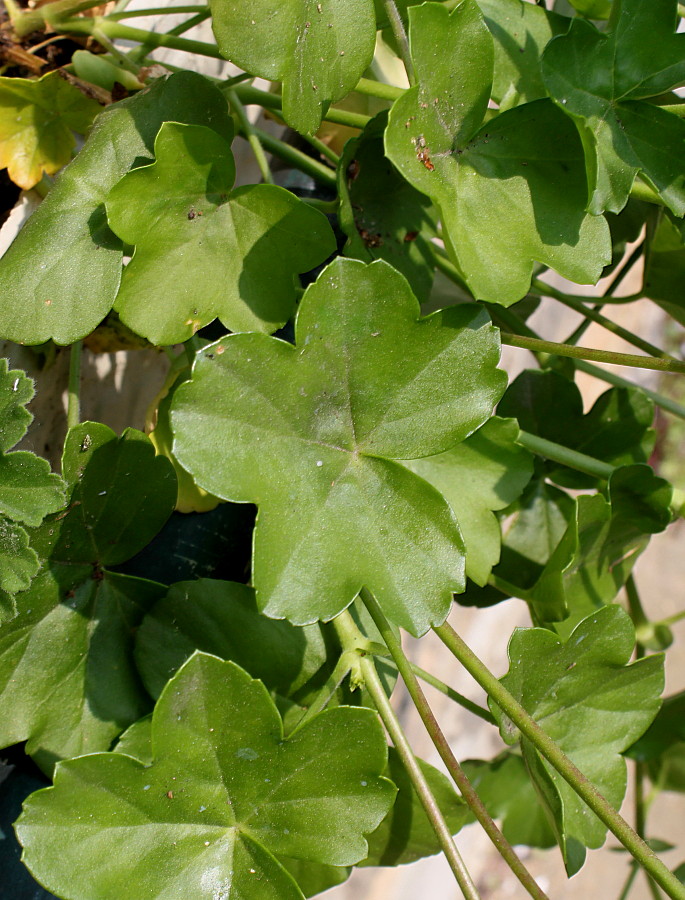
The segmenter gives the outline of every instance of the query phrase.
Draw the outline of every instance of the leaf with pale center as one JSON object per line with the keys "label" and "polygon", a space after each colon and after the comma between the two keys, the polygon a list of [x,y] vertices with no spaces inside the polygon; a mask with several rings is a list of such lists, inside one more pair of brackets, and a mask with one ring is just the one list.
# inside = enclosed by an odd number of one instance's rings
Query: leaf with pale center
{"label": "leaf with pale center", "polygon": [[230,331],[274,331],[288,321],[296,300],[294,276],[318,265],[335,250],[335,238],[324,216],[284,189],[273,185],[251,185],[232,190],[236,167],[229,143],[212,129],[200,126],[164,123],[155,141],[155,163],[130,172],[113,188],[106,201],[108,220],[114,232],[126,243],[137,248],[124,273],[114,307],[125,324],[157,345],[181,343],[218,316]]}
{"label": "leaf with pale center", "polygon": [[[157,704],[152,721],[153,764],[147,766],[119,753],[96,754],[65,762],[57,769],[54,786],[31,796],[16,827],[28,868],[50,889],[78,900],[99,896],[193,897],[197,900],[300,900],[302,892],[276,859],[275,853],[336,866],[352,865],[364,857],[368,847],[364,836],[376,828],[391,807],[396,789],[382,774],[388,757],[383,731],[374,711],[341,707],[319,714],[285,741],[280,717],[264,686],[234,664],[203,654],[195,654],[168,685]],[[93,864],[85,867],[78,864],[86,851]]]}
{"label": "leaf with pale center", "polygon": [[595,283],[611,257],[610,235],[605,219],[584,213],[587,187],[581,144],[573,126],[549,100],[540,100],[511,109],[483,124],[491,93],[494,61],[493,40],[475,0],[463,0],[451,14],[440,4],[428,3],[410,9],[411,48],[419,84],[409,90],[392,106],[385,141],[387,154],[409,182],[432,199],[440,209],[447,249],[475,297],[509,306],[527,293],[535,263],[544,263],[577,283]]}
{"label": "leaf with pale center", "polygon": [[104,202],[111,188],[132,168],[150,160],[156,135],[165,120],[210,126],[220,134],[232,135],[232,124],[223,94],[206,79],[196,73],[184,72],[154,82],[152,86],[101,112],[79,153],[63,171],[45,199],[29,219],[0,261],[0,337],[26,344],[40,344],[52,338],[57,344],[70,344],[93,331],[113,306],[122,273],[123,246],[107,225]]}
{"label": "leaf with pale center", "polygon": [[85,133],[102,107],[98,103],[87,97],[76,87],[68,82],[59,71],[52,71],[38,80],[4,77],[0,77],[0,168],[7,168],[10,179],[26,191],[38,184],[44,174],[52,175],[69,162],[76,142],[72,132]]}
{"label": "leaf with pale center", "polygon": [[[628,665],[635,643],[634,629],[626,611],[613,604],[596,612],[579,623],[565,643],[546,629],[536,628],[515,630],[509,645],[510,670],[501,682],[616,809],[620,806],[626,787],[626,763],[621,755],[646,729],[658,712],[663,684],[663,655],[657,654]],[[539,797],[555,797],[553,806],[548,803],[570,875],[582,865],[586,847],[595,848],[603,844],[607,829],[555,770],[539,757],[535,749],[524,741],[524,754],[531,776],[540,788]],[[499,723],[502,736],[507,743],[513,744],[521,737],[518,731],[496,705],[492,704],[492,710]]]}
{"label": "leaf with pale center", "polygon": [[373,58],[376,29],[373,0],[278,0],[252,0],[248,6],[238,0],[213,0],[210,4],[214,32],[221,53],[239,67],[255,75],[282,82],[283,108],[284,118],[292,128],[303,133],[314,133],[331,103],[341,99],[354,88]]}
{"label": "leaf with pale center", "polygon": [[171,414],[175,455],[200,486],[225,499],[259,505],[253,556],[253,581],[259,606],[267,615],[301,624],[332,618],[349,605],[364,584],[375,594],[390,619],[417,635],[446,618],[453,591],[463,590],[463,543],[451,509],[435,489],[393,460],[437,454],[464,439],[487,419],[503,388],[504,376],[497,368],[499,341],[485,314],[473,306],[452,308],[420,320],[420,308],[405,279],[382,260],[369,264],[338,258],[305,293],[296,320],[296,347],[258,333],[229,336],[199,353],[191,380],[177,390]]}
{"label": "leaf with pale center", "polygon": [[568,34],[555,38],[546,48],[542,61],[543,76],[551,97],[575,122],[583,139],[589,183],[589,211],[597,213],[607,210],[618,213],[625,205],[638,172],[654,189],[677,216],[685,215],[685,176],[683,172],[683,157],[685,153],[685,121],[645,100],[685,83],[685,35],[676,34],[677,0],[613,0],[608,31],[601,31],[580,17],[573,20]]}

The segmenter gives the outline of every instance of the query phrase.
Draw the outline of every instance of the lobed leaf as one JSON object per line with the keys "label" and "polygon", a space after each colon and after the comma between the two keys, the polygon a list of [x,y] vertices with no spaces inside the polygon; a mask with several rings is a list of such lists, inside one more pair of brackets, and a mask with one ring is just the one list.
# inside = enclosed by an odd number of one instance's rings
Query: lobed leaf
{"label": "lobed leaf", "polygon": [[330,104],[343,98],[356,84],[373,59],[376,28],[373,0],[281,0],[276,6],[269,0],[252,0],[248,8],[237,0],[213,0],[210,4],[214,33],[221,53],[242,69],[264,78],[282,81],[283,115],[289,126],[302,133],[312,133],[317,130]]}
{"label": "lobed leaf", "polygon": [[475,0],[463,0],[451,14],[441,4],[427,3],[410,10],[411,49],[419,84],[406,92],[392,107],[385,139],[387,155],[413,187],[428,195],[440,210],[447,249],[475,297],[508,306],[526,295],[536,261],[551,267],[575,282],[595,283],[611,257],[609,230],[605,219],[585,214],[586,181],[580,141],[572,126],[549,100],[540,100],[506,111],[483,125],[491,92],[494,60],[493,40]]}
{"label": "lobed leaf", "polygon": [[7,168],[9,177],[24,190],[32,189],[45,174],[53,175],[69,162],[76,142],[72,132],[85,133],[100,110],[98,103],[87,97],[64,77],[62,71],[51,71],[38,80],[9,77],[0,77],[0,168]]}
{"label": "lobed leaf", "polygon": [[463,589],[463,544],[451,510],[435,489],[393,460],[435,454],[462,440],[487,419],[505,378],[496,368],[499,351],[498,340],[485,315],[474,307],[453,308],[419,320],[419,306],[403,277],[381,260],[368,265],[339,258],[307,289],[296,322],[296,347],[260,334],[232,335],[198,353],[192,379],[177,390],[171,414],[175,455],[201,486],[224,499],[257,503],[260,512],[254,538],[253,581],[260,610],[301,625],[332,618],[349,605],[364,584],[375,594],[391,620],[417,634],[445,618],[453,590]]}
{"label": "lobed leaf", "polygon": [[[65,762],[56,771],[55,786],[31,796],[16,827],[28,868],[49,888],[77,900],[93,896],[119,896],[129,892],[152,897],[178,895],[215,900],[219,892],[224,898],[302,898],[302,893],[274,856],[280,854],[337,866],[353,865],[367,853],[364,835],[377,826],[393,802],[395,788],[382,774],[388,757],[382,727],[372,710],[339,708],[321,714],[284,741],[281,720],[263,685],[232,663],[197,653],[170,682],[157,704],[152,721],[153,764],[146,766],[122,754],[96,754]],[[75,865],[85,849],[95,864],[87,867]]]}
{"label": "lobed leaf", "polygon": [[635,178],[638,174],[648,182],[677,216],[685,215],[685,177],[681,166],[685,147],[685,121],[645,100],[669,90],[685,82],[685,36],[674,34],[677,20],[677,0],[656,0],[646,5],[639,0],[613,0],[608,31],[600,31],[592,24],[580,18],[573,19],[568,34],[557,37],[547,46],[542,61],[543,76],[551,97],[575,122],[582,137],[588,173],[589,193],[588,209],[595,214],[607,210],[618,213],[625,205]]}
{"label": "lobed leaf", "polygon": [[10,370],[8,360],[0,358],[0,452],[5,453],[23,438],[33,417],[26,407],[35,394],[32,380],[21,370]]}
{"label": "lobed leaf", "polygon": [[[645,730],[658,712],[663,684],[663,655],[654,655],[628,665],[634,646],[634,630],[627,613],[616,604],[599,610],[579,623],[565,643],[546,629],[535,628],[515,630],[509,645],[510,670],[501,681],[550,737],[554,740],[615,808],[620,806],[626,787],[626,764],[621,755]],[[606,827],[586,806],[567,783],[529,745],[524,747],[524,756],[531,777],[556,826],[557,836],[569,873],[573,874],[583,863],[586,847],[596,848],[604,842]],[[519,733],[498,707],[491,705],[504,740],[511,745],[519,739]]]}
{"label": "lobed leaf", "polygon": [[106,223],[104,202],[110,190],[128,170],[149,160],[157,132],[165,120],[210,125],[220,134],[232,134],[232,125],[223,94],[206,79],[189,71],[155,81],[151,87],[107,108],[97,120],[79,154],[60,175],[56,183],[0,261],[0,336],[19,343],[38,344],[52,339],[59,344],[70,344],[90,333],[112,308],[122,273],[123,247]]}
{"label": "lobed leaf", "polygon": [[164,123],[155,139],[155,163],[130,172],[112,189],[105,204],[111,229],[127,244],[136,246],[134,254],[124,272],[114,307],[125,324],[157,345],[180,343],[190,338],[196,331],[217,317],[232,331],[275,331],[291,317],[296,297],[294,276],[317,266],[336,249],[334,235],[325,217],[284,189],[273,185],[253,185],[231,190],[235,175],[235,165],[229,142],[212,130],[201,126]]}

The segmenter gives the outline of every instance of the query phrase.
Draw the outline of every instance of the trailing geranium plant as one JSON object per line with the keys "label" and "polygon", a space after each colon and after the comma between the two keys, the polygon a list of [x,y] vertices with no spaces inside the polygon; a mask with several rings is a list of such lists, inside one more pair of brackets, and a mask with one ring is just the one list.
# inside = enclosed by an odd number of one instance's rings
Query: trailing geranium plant
{"label": "trailing geranium plant", "polygon": [[[413,5],[405,0],[220,0],[165,10],[189,15],[186,25],[156,34],[126,25],[126,0],[100,8],[96,0],[61,0],[29,10],[5,0],[19,58],[46,67],[38,52],[56,36],[89,37],[58,69],[36,77],[0,76],[0,160],[20,187],[38,186],[45,197],[0,261],[0,338],[20,344],[70,346],[69,424],[59,476],[31,452],[12,449],[27,431],[33,387],[25,373],[0,363],[0,744],[38,765],[15,828],[24,858],[7,869],[14,886],[34,879],[61,900],[141,898],[302,899],[345,881],[355,866],[394,866],[442,851],[466,900],[481,896],[452,836],[476,819],[531,897],[546,898],[512,846],[558,847],[570,877],[611,833],[633,858],[621,899],[642,867],[655,894],[685,899],[682,866],[673,873],[656,854],[645,823],[645,788],[683,790],[683,695],[663,698],[663,656],[684,613],[648,622],[631,571],[650,538],[684,513],[682,496],[652,467],[654,408],[685,419],[678,397],[650,391],[594,365],[598,361],[683,375],[685,362],[615,324],[599,307],[651,298],[683,324],[685,105],[674,90],[685,83],[685,36],[675,33],[683,8],[673,0],[582,0],[544,5],[523,0],[451,0]],[[81,342],[107,327],[126,345],[166,350],[171,365],[147,434],[79,420]],[[432,629],[489,696],[489,709],[475,705],[425,671],[418,674],[500,732],[502,750],[493,760],[456,760],[402,648],[401,631],[420,637]],[[511,635],[508,673],[498,681],[445,620],[455,606],[487,607],[514,596],[527,602],[532,624]],[[451,777],[417,759],[388,698],[402,681]],[[540,339],[526,320],[542,299],[578,310],[586,319],[565,344]],[[157,46],[231,61],[241,72],[223,81],[150,63]],[[641,352],[625,355],[577,346],[591,320],[615,332]],[[502,343],[532,351],[538,365],[509,384],[499,361]],[[236,187],[235,135],[250,142],[263,183]],[[550,271],[585,285],[612,277],[596,306],[551,285]],[[178,540],[178,522],[194,509],[207,522],[193,561]],[[290,128],[298,140],[277,138],[254,125],[244,107],[256,105]],[[587,413],[573,378],[579,370],[611,384]],[[636,773],[636,826],[621,818],[628,758]],[[292,191],[275,183],[270,157],[301,173],[309,187]],[[642,260],[643,289],[629,296],[614,296],[623,278]],[[216,43],[193,41],[182,33],[211,16]]]}

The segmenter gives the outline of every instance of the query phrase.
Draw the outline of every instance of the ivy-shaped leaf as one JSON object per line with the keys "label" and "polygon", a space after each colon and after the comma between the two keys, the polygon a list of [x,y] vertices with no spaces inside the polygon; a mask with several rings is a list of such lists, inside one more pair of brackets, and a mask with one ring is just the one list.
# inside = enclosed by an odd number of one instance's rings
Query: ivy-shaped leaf
{"label": "ivy-shaped leaf", "polygon": [[93,331],[112,308],[122,273],[123,246],[107,225],[104,202],[110,190],[129,169],[151,159],[155,136],[164,121],[209,125],[220,134],[232,135],[232,124],[224,97],[218,89],[200,75],[186,71],[154,82],[151,87],[105,110],[96,121],[81,151],[65,170],[0,261],[0,337],[26,344],[40,344],[52,338],[57,344],[70,344]]}
{"label": "ivy-shaped leaf", "polygon": [[465,438],[488,418],[506,378],[496,367],[499,355],[498,339],[485,314],[472,306],[447,309],[421,320],[419,306],[404,278],[382,260],[369,264],[338,258],[305,293],[296,320],[296,347],[260,334],[232,335],[205,349],[197,356],[192,379],[177,390],[171,414],[175,455],[202,487],[227,500],[258,503],[259,513],[254,539],[253,578],[258,605],[267,615],[302,624],[331,619],[350,604],[364,584],[377,596],[389,619],[418,635],[447,616],[453,591],[463,590],[463,543],[451,509],[435,489],[393,460],[439,453]]}
{"label": "ivy-shaped leaf", "polygon": [[[612,388],[601,394],[588,413],[584,415],[582,396],[576,384],[558,373],[550,370],[527,370],[517,377],[509,386],[498,406],[498,414],[517,418],[521,429],[615,466],[647,462],[654,446],[654,404],[640,389]],[[552,463],[547,463],[544,468],[549,478],[560,485],[578,489],[596,486],[599,479]]]}
{"label": "ivy-shaped leaf", "polygon": [[521,299],[528,290],[535,262],[550,266],[575,282],[594,283],[611,258],[610,235],[605,219],[584,214],[587,187],[580,141],[572,126],[549,100],[541,100],[508,110],[483,125],[491,92],[494,58],[493,41],[475,0],[463,0],[451,14],[441,4],[427,3],[409,10],[412,54],[419,82],[394,103],[386,132],[386,152],[408,181],[439,206],[448,250],[476,298],[509,305]]}
{"label": "ivy-shaped leaf", "polygon": [[558,104],[577,124],[585,149],[589,188],[589,210],[597,214],[605,210],[617,212],[623,208],[638,173],[660,194],[665,204],[679,216],[685,215],[685,179],[682,163],[685,146],[685,121],[645,100],[669,90],[685,82],[685,35],[674,34],[677,20],[676,0],[653,0],[648,4],[635,0],[613,0],[608,31],[600,31],[592,24],[580,18],[574,18],[567,35],[557,37],[548,45],[542,60],[543,75],[550,94]]}
{"label": "ivy-shaped leaf", "polygon": [[62,508],[65,499],[64,482],[56,475],[51,473],[48,462],[27,451],[7,452],[24,436],[33,417],[25,407],[34,395],[33,383],[22,370],[8,370],[8,360],[0,358],[0,622],[10,619],[16,612],[13,595],[28,588],[39,569],[39,557],[29,545],[29,537],[22,525],[38,526],[45,516]]}
{"label": "ivy-shaped leaf", "polygon": [[[612,605],[596,612],[579,623],[564,644],[547,629],[517,629],[511,639],[509,648],[510,670],[501,682],[616,809],[620,806],[626,787],[626,764],[621,755],[645,730],[657,713],[664,679],[662,655],[654,655],[628,665],[634,646],[634,629],[627,614],[620,606]],[[553,813],[560,845],[571,875],[583,864],[585,847],[596,848],[604,842],[606,827],[588,808],[556,771],[540,758],[534,759],[535,748],[524,746],[524,754],[532,779],[538,782],[539,796],[544,797],[551,789],[556,798]],[[493,703],[492,710],[499,723],[502,736],[507,743],[514,744],[521,734]]]}
{"label": "ivy-shaped leaf", "polygon": [[335,237],[325,217],[284,189],[273,185],[251,185],[232,190],[236,169],[229,142],[212,130],[201,126],[164,123],[155,139],[155,163],[130,172],[112,189],[105,203],[111,229],[127,244],[136,246],[135,252],[124,272],[114,307],[125,324],[157,345],[181,343],[218,316],[230,331],[275,331],[291,317],[296,297],[293,276],[316,266],[335,250]]}
{"label": "ivy-shaped leaf", "polygon": [[252,588],[232,582],[208,579],[175,584],[166,596],[156,604],[143,621],[136,636],[136,661],[147,689],[153,697],[157,697],[168,680],[197,649],[237,663],[254,677],[260,679],[267,688],[287,696],[293,694],[315,675],[326,661],[326,648],[319,625],[296,628],[286,621],[269,619],[258,612]]}
{"label": "ivy-shaped leaf", "polygon": [[17,597],[18,615],[0,629],[0,747],[27,740],[27,750],[47,772],[57,759],[109,748],[116,735],[147,712],[149,703],[133,664],[133,632],[148,609],[166,593],[162,585],[109,572],[106,567],[121,562],[138,552],[162,526],[174,506],[176,487],[172,466],[164,457],[154,457],[154,448],[143,434],[129,430],[120,438],[104,426],[86,422],[68,433],[62,468],[71,488],[68,510],[47,519],[32,535],[32,543],[44,566],[28,590]]}
{"label": "ivy-shaped leaf", "polygon": [[[172,896],[215,899],[300,900],[302,893],[274,856],[280,854],[337,866],[353,865],[367,854],[365,835],[376,828],[393,803],[395,788],[382,774],[388,757],[383,731],[375,713],[368,709],[335,708],[312,719],[293,736],[284,740],[281,719],[264,686],[233,663],[196,653],[169,684],[157,704],[152,721],[153,762],[150,766],[118,753],[96,754],[61,763],[56,772],[55,786],[31,796],[16,827],[28,868],[49,888],[78,900],[99,896]],[[84,867],[76,864],[86,849],[94,864]]]}
{"label": "ivy-shaped leaf", "polygon": [[476,0],[494,40],[494,68],[492,97],[503,109],[546,97],[547,93],[541,74],[540,59],[543,49],[552,37],[567,30],[570,20],[566,17],[547,10],[541,6],[518,0]]}
{"label": "ivy-shaped leaf", "polygon": [[683,221],[677,221],[667,214],[659,219],[653,234],[649,238],[645,261],[643,281],[643,293],[654,300],[681,325],[685,325],[685,303],[681,289],[685,275],[685,234]]}
{"label": "ivy-shaped leaf", "polygon": [[435,267],[431,239],[436,236],[437,212],[428,198],[413,187],[400,175],[384,153],[383,136],[387,122],[387,112],[375,116],[360,136],[347,142],[338,167],[338,181],[340,201],[339,217],[340,226],[349,239],[344,250],[346,255],[368,262],[378,259],[385,259],[406,277],[420,302],[425,302],[430,295]]}
{"label": "ivy-shaped leaf", "polygon": [[371,62],[374,54],[376,29],[373,0],[281,0],[276,4],[268,0],[251,0],[248,8],[238,0],[213,0],[210,4],[214,33],[221,53],[239,67],[255,75],[282,82],[283,114],[289,125],[303,134],[315,132],[331,103],[341,99],[352,90]]}
{"label": "ivy-shaped leaf", "polygon": [[85,133],[100,110],[99,104],[86,96],[63,77],[61,71],[53,71],[37,80],[9,77],[0,77],[0,168],[7,168],[9,177],[24,190],[29,190],[39,182],[44,174],[52,175],[69,162],[76,142],[72,132]]}
{"label": "ivy-shaped leaf", "polygon": [[466,544],[466,574],[473,581],[482,586],[486,583],[493,566],[499,561],[501,540],[500,526],[494,512],[506,508],[517,499],[527,484],[533,471],[531,454],[516,443],[519,432],[516,421],[492,418],[474,434],[457,446],[439,455],[405,462],[406,466],[434,486],[445,498],[454,512]]}

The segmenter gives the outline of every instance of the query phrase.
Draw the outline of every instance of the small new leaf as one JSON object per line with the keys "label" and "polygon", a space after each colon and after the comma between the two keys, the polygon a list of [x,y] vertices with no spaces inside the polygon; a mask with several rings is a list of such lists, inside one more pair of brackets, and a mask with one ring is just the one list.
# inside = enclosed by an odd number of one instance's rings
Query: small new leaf
{"label": "small new leaf", "polygon": [[677,216],[685,215],[685,179],[682,163],[685,146],[685,121],[645,100],[676,87],[685,81],[685,35],[675,35],[677,0],[653,0],[648,4],[635,0],[613,0],[608,31],[601,31],[582,18],[573,18],[569,32],[552,40],[543,54],[542,71],[549,92],[561,109],[574,119],[583,139],[589,183],[589,212],[600,213],[605,210],[619,212],[625,205],[638,172],[654,189]]}
{"label": "small new leaf", "polygon": [[171,414],[175,455],[202,487],[227,500],[258,503],[259,513],[254,539],[253,578],[258,605],[268,615],[302,624],[331,619],[350,604],[364,584],[375,594],[390,619],[418,635],[445,618],[453,591],[463,590],[463,544],[452,511],[435,489],[393,460],[435,454],[459,443],[486,420],[503,386],[504,376],[496,367],[499,355],[498,339],[485,314],[472,306],[454,307],[420,320],[420,309],[404,278],[382,260],[367,266],[355,260],[338,259],[306,290],[296,321],[296,347],[260,334],[231,335],[199,353],[192,379],[177,390]]}
{"label": "small new leaf", "polygon": [[155,140],[155,164],[131,171],[113,188],[106,201],[108,220],[114,232],[136,250],[124,272],[115,307],[125,324],[157,345],[180,344],[217,316],[232,331],[274,331],[286,322],[293,311],[296,295],[293,277],[318,265],[335,250],[335,239],[325,217],[284,189],[273,185],[251,185],[232,190],[236,170],[229,142],[208,127],[165,122]]}
{"label": "small new leaf", "polygon": [[[284,741],[281,719],[264,686],[234,664],[196,653],[167,686],[155,708],[152,723],[153,764],[149,765],[119,753],[96,754],[63,763],[56,771],[55,786],[31,796],[16,827],[28,868],[51,890],[81,900],[95,896],[183,896],[201,899],[300,900],[303,894],[275,857],[275,853],[336,866],[353,865],[367,854],[365,835],[376,828],[391,807],[396,789],[383,775],[388,755],[381,724],[372,710],[338,707],[313,718],[292,737]],[[94,864],[85,867],[79,864],[85,847]]]}
{"label": "small new leaf", "polygon": [[315,133],[329,106],[352,90],[371,62],[374,54],[376,27],[373,0],[280,0],[275,4],[270,0],[251,0],[248,8],[239,0],[211,0],[213,30],[221,53],[242,69],[270,80],[282,80],[283,114],[288,124],[301,133]]}
{"label": "small new leaf", "polygon": [[483,125],[491,93],[494,59],[493,40],[475,0],[464,0],[450,14],[442,4],[428,3],[409,9],[411,46],[419,84],[406,92],[392,107],[385,139],[387,154],[410,183],[431,198],[440,210],[448,250],[475,297],[507,306],[521,299],[528,290],[535,262],[545,263],[575,282],[594,283],[611,258],[610,235],[605,219],[584,214],[587,187],[581,143],[575,130],[550,100],[543,99],[508,110]]}
{"label": "small new leaf", "polygon": [[[658,712],[663,684],[663,655],[657,654],[628,665],[635,641],[634,630],[627,613],[620,606],[612,605],[599,610],[582,621],[564,643],[548,630],[539,628],[519,629],[513,634],[509,647],[510,671],[501,681],[544,730],[561,748],[616,809],[620,806],[626,787],[626,764],[621,754],[643,733]],[[606,828],[554,769],[540,758],[532,746],[524,746],[524,759],[555,824],[562,852],[571,874],[582,865],[586,847],[597,848],[604,842]],[[491,710],[499,722],[501,735],[507,743],[514,744],[521,736],[495,704]]]}
{"label": "small new leaf", "polygon": [[73,132],[85,133],[100,110],[98,103],[88,98],[65,79],[60,71],[52,71],[38,80],[9,77],[0,77],[0,168],[7,168],[9,177],[24,190],[29,190],[39,182],[44,174],[52,175],[69,162],[75,143]]}

